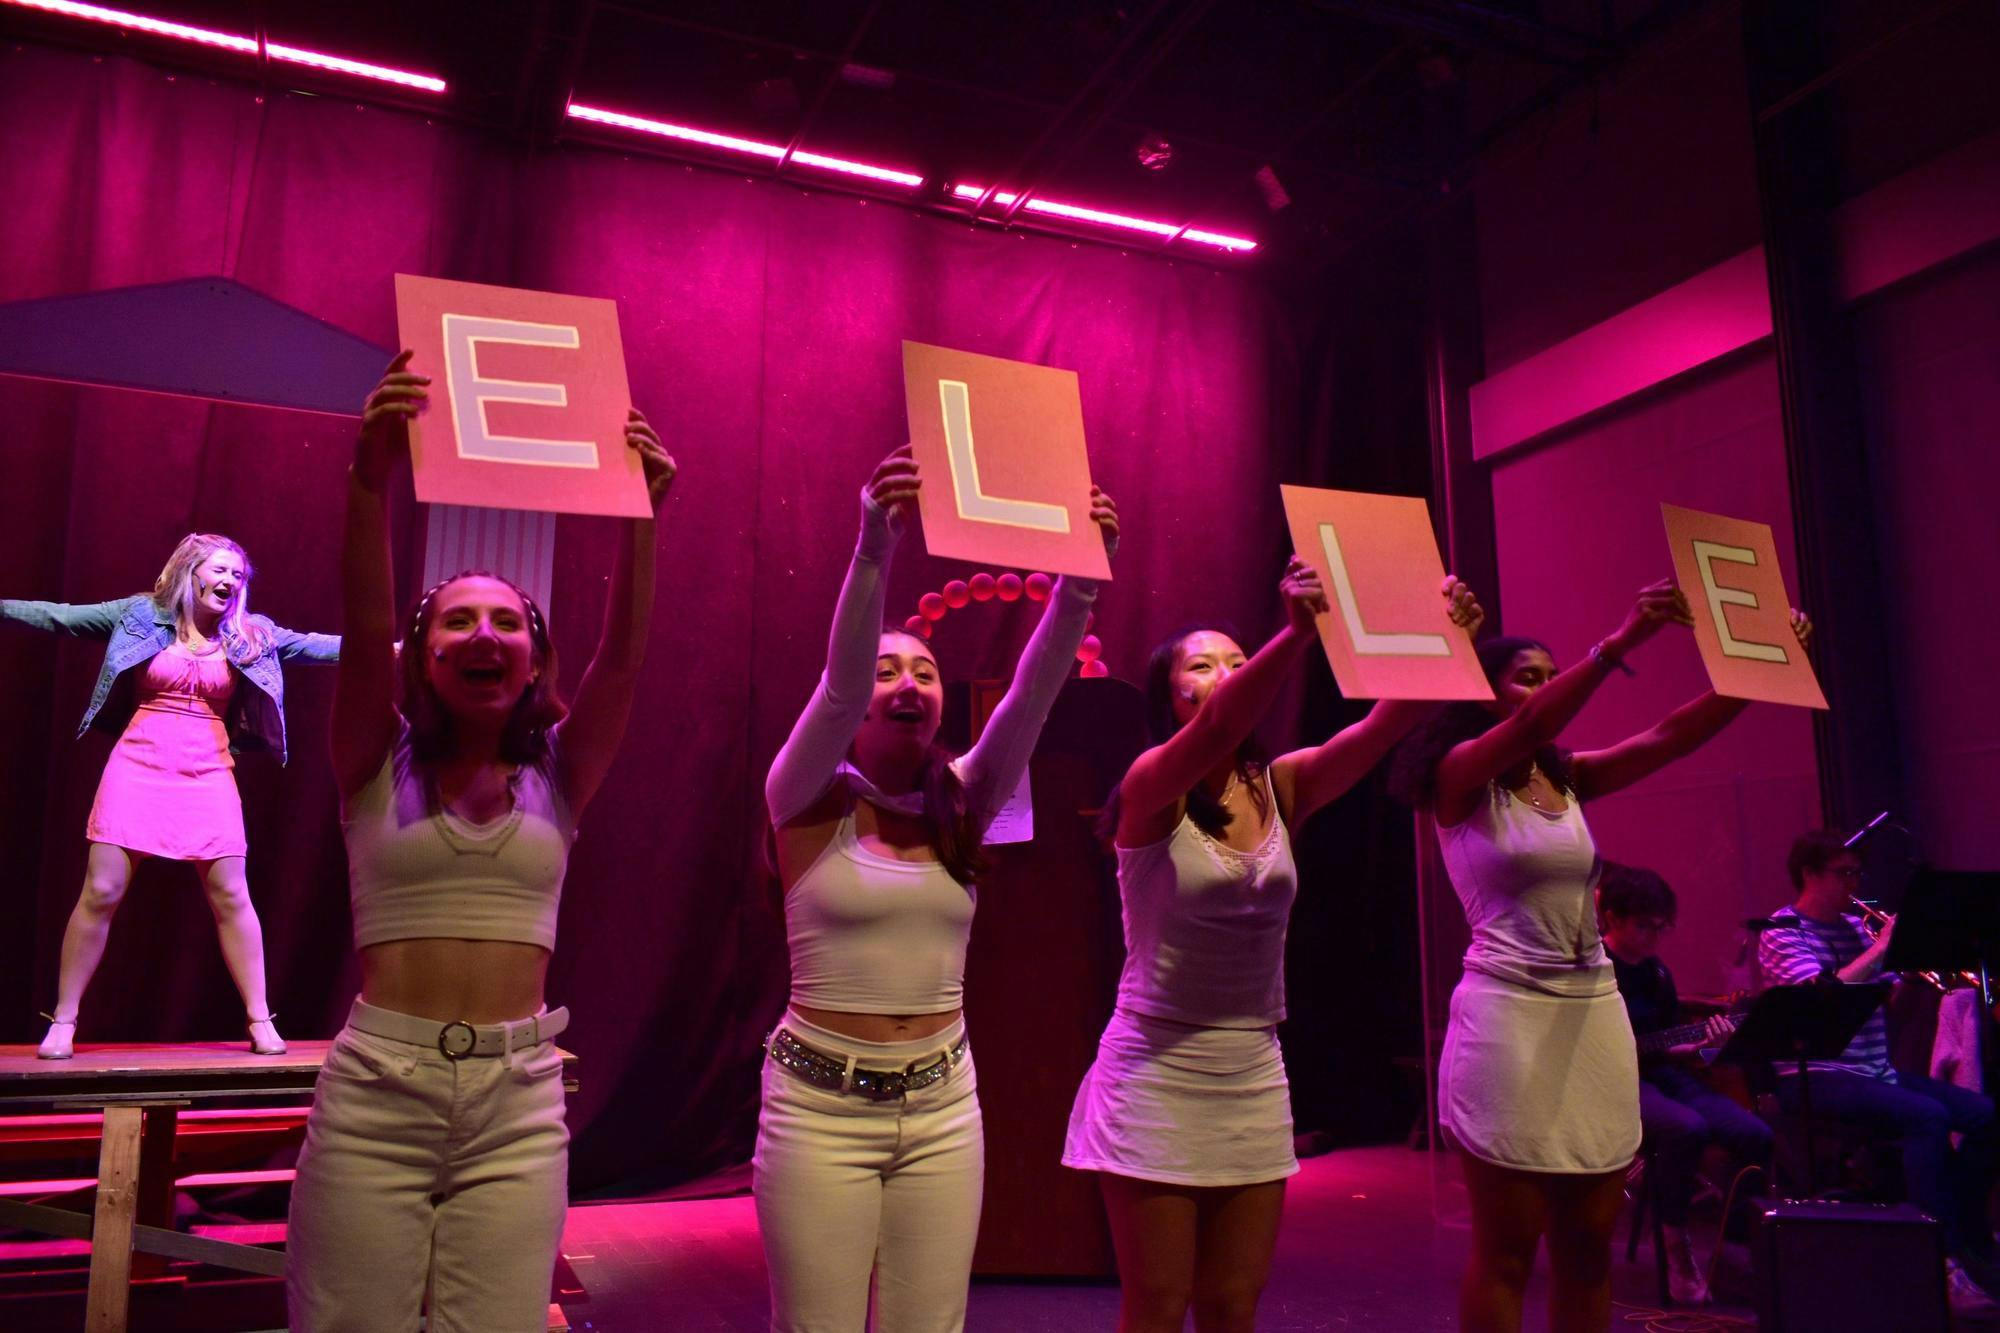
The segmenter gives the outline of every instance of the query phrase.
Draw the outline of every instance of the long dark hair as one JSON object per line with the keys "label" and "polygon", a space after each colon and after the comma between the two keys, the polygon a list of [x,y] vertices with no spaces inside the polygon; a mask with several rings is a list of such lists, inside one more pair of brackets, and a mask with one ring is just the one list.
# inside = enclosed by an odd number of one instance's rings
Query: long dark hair
{"label": "long dark hair", "polygon": [[[1402,741],[1393,755],[1388,785],[1391,796],[1417,809],[1431,809],[1436,799],[1436,771],[1443,758],[1459,744],[1485,733],[1502,720],[1481,703],[1461,700],[1442,709]],[[1495,636],[1481,641],[1475,649],[1488,682],[1497,686],[1520,653],[1535,650],[1550,653],[1541,641],[1522,636]],[[1537,764],[1558,788],[1569,791],[1573,786],[1569,752],[1551,742],[1538,748],[1530,760],[1519,765],[1519,772],[1525,774],[1530,763]]]}
{"label": "long dark hair", "polygon": [[[970,888],[991,865],[984,847],[985,824],[971,805],[964,785],[952,765],[957,756],[934,741],[925,751],[917,784],[923,796],[923,817],[929,827],[929,842],[941,866],[957,883]],[[776,843],[776,827],[767,814],[764,856],[766,869],[782,893]],[[886,627],[883,632],[915,638],[900,627]],[[916,639],[935,660],[935,654],[926,641]]]}
{"label": "long dark hair", "polygon": [[568,714],[557,692],[557,653],[541,610],[527,591],[507,578],[482,570],[464,570],[435,584],[412,607],[404,627],[400,657],[397,705],[407,725],[412,756],[422,765],[432,765],[447,755],[453,742],[454,723],[439,699],[427,673],[432,608],[438,594],[449,585],[467,578],[488,578],[507,585],[520,597],[526,612],[538,674],[516,703],[501,734],[500,749],[502,760],[516,765],[539,765],[549,756],[549,731]]}
{"label": "long dark hair", "polygon": [[930,843],[944,869],[960,884],[970,887],[991,865],[984,847],[984,824],[971,807],[964,785],[951,765],[955,756],[934,742],[926,754],[919,783],[924,796],[924,816],[931,829]]}
{"label": "long dark hair", "polygon": [[[1149,657],[1144,682],[1145,713],[1150,743],[1156,746],[1171,738],[1182,727],[1174,712],[1172,677],[1186,639],[1205,631],[1224,635],[1240,645],[1243,639],[1227,621],[1206,621],[1187,624],[1156,644]],[[1186,793],[1187,815],[1207,836],[1221,838],[1234,816],[1199,782]],[[1268,795],[1261,778],[1269,758],[1253,733],[1238,748],[1234,764],[1239,778],[1249,789],[1261,812]],[[1110,792],[1096,828],[1097,836],[1106,843],[1114,842],[1122,805],[1122,782]]]}
{"label": "long dark hair", "polygon": [[[984,849],[985,824],[972,807],[964,786],[952,765],[956,756],[934,742],[926,750],[918,783],[923,795],[923,816],[930,828],[930,844],[942,866],[955,881],[969,888],[991,866]],[[896,625],[883,631],[912,639],[936,662],[936,654],[929,642]]]}

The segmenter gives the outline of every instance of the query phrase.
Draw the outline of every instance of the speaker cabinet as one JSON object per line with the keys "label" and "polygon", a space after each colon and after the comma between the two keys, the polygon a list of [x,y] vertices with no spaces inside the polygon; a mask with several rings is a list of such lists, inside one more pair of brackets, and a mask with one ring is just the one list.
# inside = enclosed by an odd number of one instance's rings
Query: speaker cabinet
{"label": "speaker cabinet", "polygon": [[1759,1330],[1772,1333],[1945,1333],[1949,1324],[1941,1226],[1910,1205],[1821,1202],[1778,1202],[1762,1215],[1755,1237]]}

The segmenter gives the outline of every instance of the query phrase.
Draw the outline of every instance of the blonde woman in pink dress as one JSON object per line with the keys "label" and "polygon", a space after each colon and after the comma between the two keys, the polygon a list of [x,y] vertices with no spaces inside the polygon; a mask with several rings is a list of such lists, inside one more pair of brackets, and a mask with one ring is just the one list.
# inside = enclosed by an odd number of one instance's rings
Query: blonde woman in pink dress
{"label": "blonde woman in pink dress", "polygon": [[224,536],[192,533],[179,543],[150,593],[87,606],[0,599],[0,620],[109,641],[100,677],[78,734],[94,726],[119,735],[104,770],[86,828],[89,852],[82,891],[64,932],[55,1009],[38,1053],[45,1059],[70,1058],[80,1002],[104,952],[111,920],[141,859],[155,857],[194,863],[214,915],[225,960],[244,1002],[253,1052],[277,1055],[285,1050],[267,1001],[260,924],[248,891],[243,813],[233,770],[238,749],[268,748],[285,760],[282,660],[337,661],[339,637],[293,632],[247,610],[252,568],[241,546]]}

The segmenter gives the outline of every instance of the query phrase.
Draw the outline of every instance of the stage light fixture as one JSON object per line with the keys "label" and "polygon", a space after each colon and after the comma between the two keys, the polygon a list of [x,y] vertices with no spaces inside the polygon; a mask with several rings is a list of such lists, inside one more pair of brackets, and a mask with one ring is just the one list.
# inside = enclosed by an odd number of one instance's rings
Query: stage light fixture
{"label": "stage light fixture", "polygon": [[[778,161],[785,157],[783,146],[636,116],[572,102],[567,109],[567,115],[575,119],[637,131],[728,152],[738,153]],[[791,153],[792,163],[914,189],[924,184],[923,176],[866,163],[800,150]]]}
{"label": "stage light fixture", "polygon": [[[1246,253],[1257,248],[1258,242],[1252,239],[1232,236],[1156,220],[1141,218],[1037,197],[1029,199],[1020,206],[1022,211],[1112,228],[1139,232],[1206,245],[1233,252]],[[969,201],[978,200],[985,192],[985,186],[958,183],[951,191],[956,198]],[[1002,191],[994,194],[994,202],[1004,206],[1012,206],[1018,195]]]}
{"label": "stage light fixture", "polygon": [[[155,36],[185,41],[256,57],[261,50],[255,37],[212,30],[153,17],[70,0],[0,0],[0,4],[141,32]],[[443,93],[447,86],[443,79],[266,40],[261,52],[274,62],[295,64],[435,93]]]}

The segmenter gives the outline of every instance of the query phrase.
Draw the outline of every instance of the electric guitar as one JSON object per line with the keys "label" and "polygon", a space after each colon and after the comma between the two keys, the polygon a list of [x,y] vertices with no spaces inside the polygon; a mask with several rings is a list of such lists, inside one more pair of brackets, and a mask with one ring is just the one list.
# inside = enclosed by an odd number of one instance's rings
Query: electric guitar
{"label": "electric guitar", "polygon": [[1673,1047],[1702,1042],[1701,1056],[1711,1063],[1726,1039],[1741,1024],[1743,1012],[1733,1011],[1694,1022],[1657,1030],[1636,1037],[1637,1053],[1642,1057],[1663,1054]]}

